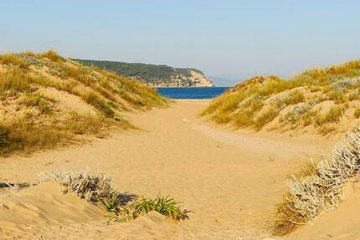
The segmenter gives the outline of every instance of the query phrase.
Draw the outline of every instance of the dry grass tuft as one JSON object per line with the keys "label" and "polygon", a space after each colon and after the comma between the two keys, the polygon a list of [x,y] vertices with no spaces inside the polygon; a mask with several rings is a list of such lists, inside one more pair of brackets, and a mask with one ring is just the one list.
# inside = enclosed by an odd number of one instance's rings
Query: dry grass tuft
{"label": "dry grass tuft", "polygon": [[260,129],[268,123],[272,121],[277,117],[279,113],[279,109],[274,107],[271,107],[262,114],[255,120],[255,124],[258,130],[259,129]]}
{"label": "dry grass tuft", "polygon": [[3,125],[0,129],[3,134],[1,136],[3,144],[0,144],[0,154],[5,154],[7,155],[12,152],[21,150],[29,153],[39,149],[51,149],[82,141],[75,136],[78,135],[87,134],[102,137],[110,131],[111,127],[130,128],[131,126],[128,122],[124,121],[115,122],[107,119],[101,116],[94,117],[90,116],[80,116],[74,113],[65,118],[64,122],[60,124],[56,122],[51,122],[47,125],[39,125],[26,118],[21,118],[7,125]]}
{"label": "dry grass tuft", "polygon": [[318,131],[321,135],[325,136],[330,134],[336,131],[338,129],[334,126],[322,125],[324,126],[319,127]]}
{"label": "dry grass tuft", "polygon": [[9,136],[8,138],[9,133],[8,129],[2,126],[0,126],[0,148],[2,148],[8,145],[9,143]]}
{"label": "dry grass tuft", "polygon": [[284,235],[294,230],[300,225],[316,219],[322,211],[327,211],[334,210],[342,200],[343,185],[359,173],[360,167],[360,128],[351,132],[347,133],[345,140],[339,143],[335,148],[333,157],[330,161],[323,160],[313,167],[311,174],[300,177],[294,177],[288,181],[289,192],[285,197],[283,203],[278,206],[276,220],[273,232],[276,235]]}
{"label": "dry grass tuft", "polygon": [[360,118],[360,107],[359,107],[355,109],[354,113],[354,117],[356,118]]}
{"label": "dry grass tuft", "polygon": [[99,95],[94,92],[91,92],[85,95],[84,96],[84,100],[88,103],[93,106],[97,109],[107,117],[113,118],[115,116],[115,112],[112,108],[111,102],[105,102],[105,100]]}
{"label": "dry grass tuft", "polygon": [[329,123],[336,123],[340,121],[340,119],[344,112],[344,108],[341,106],[333,106],[328,112],[323,115],[319,114],[316,117],[316,121],[315,119],[316,124],[320,126]]}
{"label": "dry grass tuft", "polygon": [[43,57],[55,62],[63,62],[65,59],[60,56],[56,51],[52,50],[48,50],[48,51],[42,54],[41,53],[41,57]]}
{"label": "dry grass tuft", "polygon": [[40,111],[42,113],[47,114],[51,113],[52,110],[51,105],[52,100],[44,97],[39,94],[35,93],[27,93],[24,97],[23,101],[21,102],[24,104],[28,107],[37,107]]}
{"label": "dry grass tuft", "polygon": [[30,79],[28,75],[22,70],[15,68],[0,74],[0,92],[10,91],[13,92],[24,91],[28,91],[30,87]]}
{"label": "dry grass tuft", "polygon": [[9,65],[15,66],[20,68],[23,69],[28,69],[31,64],[24,58],[19,55],[15,54],[7,53],[9,54],[4,54],[0,56],[0,64]]}

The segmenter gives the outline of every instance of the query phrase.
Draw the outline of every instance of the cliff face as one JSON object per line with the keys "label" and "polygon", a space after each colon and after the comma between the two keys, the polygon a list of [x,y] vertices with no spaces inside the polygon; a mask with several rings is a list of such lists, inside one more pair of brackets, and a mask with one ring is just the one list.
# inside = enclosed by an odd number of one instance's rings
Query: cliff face
{"label": "cliff face", "polygon": [[82,60],[76,60],[84,64],[94,66],[108,70],[114,71],[119,74],[130,78],[139,80],[150,86],[157,87],[211,87],[215,85],[209,80],[206,77],[200,70],[187,68],[174,68],[169,66],[163,65],[158,65],[135,63],[128,63],[108,61]]}
{"label": "cliff face", "polygon": [[[169,78],[158,79],[154,79],[151,81],[144,81],[143,79],[139,79],[139,80],[144,82],[151,86],[156,87],[212,87],[215,85],[211,81],[207,79],[205,75],[201,72],[197,70],[189,69],[182,69],[182,73],[178,73],[173,75]],[[188,73],[184,74],[185,70]]]}

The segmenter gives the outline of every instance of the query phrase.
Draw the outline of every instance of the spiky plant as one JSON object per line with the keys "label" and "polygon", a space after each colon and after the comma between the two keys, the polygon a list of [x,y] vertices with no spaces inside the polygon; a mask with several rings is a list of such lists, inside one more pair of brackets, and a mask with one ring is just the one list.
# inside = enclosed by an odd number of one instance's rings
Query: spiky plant
{"label": "spiky plant", "polygon": [[139,216],[144,215],[152,211],[155,211],[163,215],[172,220],[179,221],[188,219],[188,215],[189,211],[179,208],[178,203],[174,199],[167,196],[165,197],[158,196],[154,199],[143,198],[129,205],[128,209],[130,210],[131,214],[134,219]]}

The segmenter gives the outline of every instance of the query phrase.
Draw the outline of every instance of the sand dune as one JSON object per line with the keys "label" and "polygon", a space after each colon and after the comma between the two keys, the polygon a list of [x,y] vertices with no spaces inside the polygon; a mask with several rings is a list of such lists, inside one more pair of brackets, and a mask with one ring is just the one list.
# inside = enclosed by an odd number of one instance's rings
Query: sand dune
{"label": "sand dune", "polygon": [[[60,169],[75,170],[87,169],[93,172],[101,172],[112,177],[114,183],[120,191],[152,197],[159,193],[168,194],[181,201],[183,206],[192,211],[189,220],[178,224],[172,223],[155,213],[128,223],[108,223],[108,218],[96,207],[69,194],[61,195],[58,184],[45,184],[0,198],[0,232],[2,239],[15,239],[21,236],[25,239],[225,239],[264,239],[270,236],[268,231],[273,219],[275,205],[280,202],[286,189],[284,182],[289,175],[297,171],[306,164],[323,156],[329,156],[335,139],[327,139],[309,135],[296,137],[265,132],[255,133],[244,131],[235,132],[222,128],[216,127],[197,118],[198,114],[208,102],[204,100],[179,100],[167,109],[157,109],[144,113],[133,113],[126,116],[142,130],[133,130],[104,139],[95,140],[86,145],[36,153],[30,156],[15,156],[0,159],[0,181],[36,183],[40,172]],[[354,239],[360,234],[355,227],[359,221],[356,216],[360,196],[357,192],[349,191],[348,197],[336,212],[325,214],[312,226],[305,226],[289,236],[285,239]],[[351,224],[339,223],[346,218]]]}

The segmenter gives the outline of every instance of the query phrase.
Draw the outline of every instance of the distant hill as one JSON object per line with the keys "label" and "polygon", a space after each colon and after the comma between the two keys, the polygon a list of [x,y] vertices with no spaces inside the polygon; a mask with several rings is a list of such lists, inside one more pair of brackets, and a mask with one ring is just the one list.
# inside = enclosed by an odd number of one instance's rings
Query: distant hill
{"label": "distant hill", "polygon": [[175,68],[165,65],[158,65],[138,63],[130,63],[111,61],[83,60],[81,59],[74,59],[83,64],[87,65],[94,66],[107,70],[113,71],[121,75],[131,78],[139,80],[151,86],[158,87],[210,87],[215,85],[205,77],[204,73],[199,70],[190,68]]}

